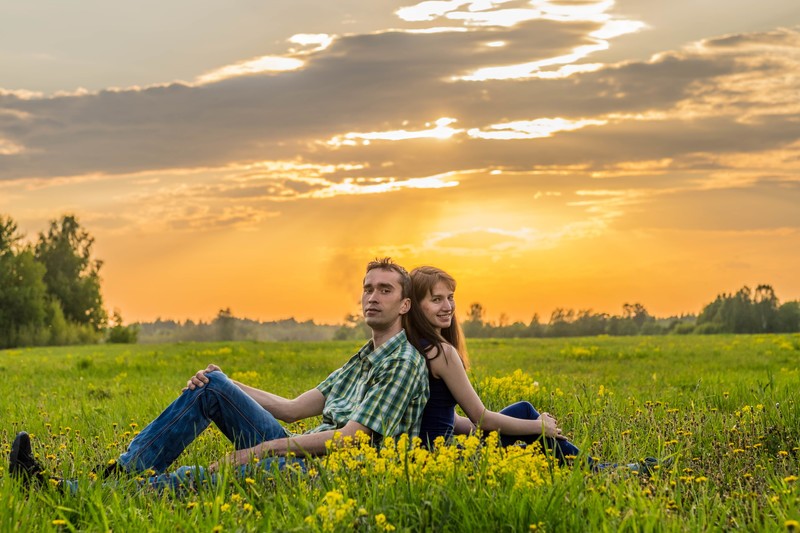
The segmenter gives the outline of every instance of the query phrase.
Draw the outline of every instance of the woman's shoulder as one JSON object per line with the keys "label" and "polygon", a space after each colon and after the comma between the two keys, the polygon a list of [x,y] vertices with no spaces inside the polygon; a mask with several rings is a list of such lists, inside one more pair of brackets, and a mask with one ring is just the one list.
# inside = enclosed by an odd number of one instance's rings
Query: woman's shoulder
{"label": "woman's shoulder", "polygon": [[443,342],[441,345],[441,351],[435,346],[425,354],[432,368],[444,368],[455,364],[458,367],[463,368],[463,364],[456,349],[450,343]]}

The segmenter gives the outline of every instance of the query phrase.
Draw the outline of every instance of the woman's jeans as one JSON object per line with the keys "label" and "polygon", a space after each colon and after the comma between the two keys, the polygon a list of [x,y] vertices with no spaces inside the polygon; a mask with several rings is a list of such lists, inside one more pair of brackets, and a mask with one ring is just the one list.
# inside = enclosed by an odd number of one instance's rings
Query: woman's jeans
{"label": "woman's jeans", "polygon": [[[542,447],[553,452],[560,464],[565,462],[567,457],[577,456],[579,453],[579,449],[569,441],[557,439],[550,437],[544,437],[538,435],[501,435],[501,446],[510,446],[520,441],[530,444],[537,441],[541,443]],[[528,402],[524,401],[520,401],[504,408],[500,413],[511,417],[522,419],[536,420],[540,418],[540,413]]]}

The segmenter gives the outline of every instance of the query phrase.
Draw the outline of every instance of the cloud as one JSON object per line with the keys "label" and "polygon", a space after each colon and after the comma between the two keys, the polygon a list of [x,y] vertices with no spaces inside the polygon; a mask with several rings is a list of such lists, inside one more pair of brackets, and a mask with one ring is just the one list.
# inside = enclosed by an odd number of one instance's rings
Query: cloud
{"label": "cloud", "polygon": [[197,78],[196,84],[207,84],[221,81],[227,79],[241,76],[266,73],[293,71],[300,68],[305,64],[302,60],[290,57],[272,56],[262,56],[225,66],[207,73]]}
{"label": "cloud", "polygon": [[[448,31],[418,32],[416,28],[339,36],[296,36],[303,64],[291,72],[257,72],[264,66],[248,60],[196,83],[49,97],[5,91],[0,94],[0,181],[59,185],[92,176],[123,180],[153,175],[159,182],[123,194],[130,205],[173,204],[150,217],[183,228],[196,228],[203,216],[213,219],[212,225],[244,227],[275,219],[288,209],[286,204],[383,194],[404,195],[416,190],[474,191],[479,182],[489,187],[499,179],[534,180],[527,195],[549,189],[563,196],[538,198],[539,203],[556,201],[572,215],[562,219],[546,210],[545,233],[527,242],[544,243],[571,236],[588,236],[631,219],[655,227],[659,218],[642,214],[645,205],[668,221],[672,198],[686,201],[687,209],[703,210],[694,195],[730,203],[722,193],[698,192],[706,188],[728,189],[796,169],[800,131],[797,71],[800,66],[800,33],[795,28],[709,39],[641,61],[612,64],[562,64],[559,59],[625,31],[594,4],[579,16],[559,12],[559,4],[535,3],[541,15],[506,26],[476,23],[489,4],[453,2],[423,4],[435,24],[450,23]],[[481,69],[535,63],[552,77],[505,80],[458,81]],[[564,186],[548,187],[555,177],[570,176],[580,195]],[[495,228],[508,232],[533,225],[508,222]],[[711,223],[699,216],[684,218],[686,227]],[[515,202],[503,199],[505,193],[484,193],[506,207]],[[457,10],[474,18],[445,17]],[[497,3],[497,9],[512,8],[516,3]]]}

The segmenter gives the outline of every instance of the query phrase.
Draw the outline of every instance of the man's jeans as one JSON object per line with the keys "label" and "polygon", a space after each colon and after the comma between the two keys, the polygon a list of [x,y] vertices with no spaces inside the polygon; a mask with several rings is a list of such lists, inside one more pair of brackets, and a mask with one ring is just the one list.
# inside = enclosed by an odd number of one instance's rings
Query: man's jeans
{"label": "man's jeans", "polygon": [[[544,437],[538,435],[501,435],[501,446],[509,446],[519,441],[530,444],[536,441],[540,442],[542,447],[552,451],[560,463],[564,463],[567,457],[574,456],[578,456],[579,450],[575,445],[566,440],[561,440],[550,437]],[[500,413],[511,417],[522,419],[537,420],[540,416],[539,412],[528,402],[524,401],[520,401],[504,408]]]}
{"label": "man's jeans", "polygon": [[237,450],[249,448],[262,442],[290,436],[275,417],[239,388],[222,372],[216,371],[206,375],[210,381],[202,387],[186,390],[136,436],[130,444],[127,451],[120,456],[118,462],[122,468],[132,473],[142,472],[151,469],[160,474],[164,472],[193,440],[213,422],[232,443]]}

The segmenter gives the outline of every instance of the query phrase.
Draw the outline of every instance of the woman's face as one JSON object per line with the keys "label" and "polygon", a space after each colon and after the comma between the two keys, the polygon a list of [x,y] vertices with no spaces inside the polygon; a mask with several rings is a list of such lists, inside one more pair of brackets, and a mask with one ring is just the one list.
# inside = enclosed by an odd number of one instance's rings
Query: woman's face
{"label": "woman's face", "polygon": [[421,309],[424,316],[431,324],[435,329],[440,330],[450,326],[455,308],[454,293],[444,282],[439,282],[434,285],[431,291],[421,302]]}

